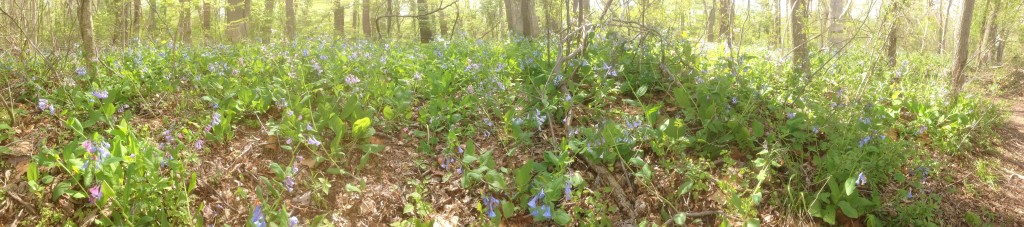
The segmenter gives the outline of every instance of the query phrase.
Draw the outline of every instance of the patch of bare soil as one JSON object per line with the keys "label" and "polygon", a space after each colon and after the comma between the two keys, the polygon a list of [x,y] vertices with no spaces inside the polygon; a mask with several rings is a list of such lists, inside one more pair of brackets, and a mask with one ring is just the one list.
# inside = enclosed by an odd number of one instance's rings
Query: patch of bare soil
{"label": "patch of bare soil", "polygon": [[[977,215],[986,223],[993,223],[1000,226],[1024,226],[1024,101],[1019,98],[1012,100],[1006,100],[1010,105],[1010,116],[1005,127],[998,129],[1001,138],[996,142],[999,148],[995,151],[967,157],[956,160],[945,160],[949,162],[947,170],[952,176],[956,176],[952,184],[934,188],[942,191],[943,196],[940,206],[940,219],[947,225],[965,226],[969,224],[966,216],[970,213]],[[977,164],[979,160],[990,161],[997,164],[988,166],[990,172],[997,177],[994,186],[988,186],[976,173]]]}

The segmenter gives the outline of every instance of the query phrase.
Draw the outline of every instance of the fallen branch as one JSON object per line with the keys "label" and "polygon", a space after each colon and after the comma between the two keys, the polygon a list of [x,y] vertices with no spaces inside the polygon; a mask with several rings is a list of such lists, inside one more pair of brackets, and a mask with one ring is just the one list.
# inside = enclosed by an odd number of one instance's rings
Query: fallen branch
{"label": "fallen branch", "polygon": [[612,178],[612,174],[604,167],[589,160],[590,159],[583,158],[586,162],[590,168],[594,169],[597,173],[607,181],[612,190],[612,193],[616,200],[621,210],[626,211],[629,216],[630,220],[634,219],[637,215],[633,205],[629,201],[625,194],[624,190],[622,188],[614,178]]}

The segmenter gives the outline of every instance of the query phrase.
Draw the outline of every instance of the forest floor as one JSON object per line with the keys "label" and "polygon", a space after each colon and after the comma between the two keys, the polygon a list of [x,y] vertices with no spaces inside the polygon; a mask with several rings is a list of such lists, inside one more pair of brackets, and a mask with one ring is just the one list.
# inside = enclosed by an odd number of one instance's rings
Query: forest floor
{"label": "forest floor", "polygon": [[947,157],[946,175],[954,178],[939,182],[946,185],[931,185],[927,188],[937,191],[941,196],[940,208],[941,212],[939,219],[946,220],[946,224],[965,225],[973,225],[971,216],[989,220],[1000,226],[1024,226],[1024,71],[1016,69],[1009,74],[1008,82],[1001,85],[1002,94],[992,99],[1006,104],[1007,117],[1005,126],[996,129],[1000,137],[994,140],[996,148],[987,152],[983,151],[964,157]]}

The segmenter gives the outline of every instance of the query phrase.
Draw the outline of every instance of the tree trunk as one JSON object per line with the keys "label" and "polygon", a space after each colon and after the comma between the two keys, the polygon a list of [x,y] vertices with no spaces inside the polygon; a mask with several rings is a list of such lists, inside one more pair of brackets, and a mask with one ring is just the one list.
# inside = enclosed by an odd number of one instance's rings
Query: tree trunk
{"label": "tree trunk", "polygon": [[262,32],[262,35],[265,40],[262,41],[267,42],[271,41],[273,28],[273,21],[276,5],[275,0],[264,0],[264,8],[265,14],[262,18],[261,28]]}
{"label": "tree trunk", "polygon": [[892,21],[886,39],[885,50],[887,59],[890,66],[896,65],[896,55],[898,44],[899,29],[901,25],[901,18],[900,14],[904,3],[899,0],[892,2],[893,6],[891,7],[890,18]]}
{"label": "tree trunk", "polygon": [[[383,15],[392,15],[394,14],[393,5],[393,1],[395,0],[386,0],[386,13]],[[392,34],[393,24],[393,18],[391,17],[387,17],[386,20],[387,34],[390,36]],[[443,28],[443,24],[442,22],[442,26]],[[442,29],[442,33],[444,33],[443,31]]]}
{"label": "tree trunk", "polygon": [[420,43],[427,43],[431,41],[433,37],[432,25],[429,20],[430,19],[429,15],[424,15],[427,11],[427,5],[426,0],[417,0],[417,5],[419,17],[418,17],[420,33]]}
{"label": "tree trunk", "polygon": [[707,28],[707,42],[714,42],[717,40],[717,36],[718,32],[716,32],[715,27],[716,27],[717,15],[718,1],[712,0],[712,6],[710,10],[708,10],[709,14],[707,21],[708,21]]}
{"label": "tree trunk", "polygon": [[178,29],[178,37],[179,43],[187,44],[191,42],[191,5],[188,0],[179,0],[182,6],[182,8],[179,14]]}
{"label": "tree trunk", "polygon": [[358,33],[359,29],[359,17],[360,11],[358,5],[354,2],[352,5],[352,19],[351,17],[353,30],[355,31],[354,34]]}
{"label": "tree trunk", "polygon": [[982,52],[982,64],[991,64],[994,59],[995,50],[996,46],[994,41],[996,37],[996,32],[998,28],[998,24],[997,22],[999,10],[1001,7],[1000,0],[992,0],[991,3],[993,7],[991,7],[988,16],[987,23],[983,26],[985,26],[981,44]]}
{"label": "tree trunk", "polygon": [[243,29],[242,22],[244,15],[243,11],[245,7],[243,0],[228,0],[229,5],[226,13],[228,23],[227,30],[227,34],[229,42],[237,42],[241,41],[244,37],[244,33]]}
{"label": "tree trunk", "polygon": [[334,28],[336,36],[340,37],[344,37],[344,8],[338,4],[334,10]]}
{"label": "tree trunk", "polygon": [[437,12],[438,16],[437,17],[437,24],[439,24],[439,33],[441,37],[445,37],[448,35],[448,31],[447,22],[444,11],[443,10]]}
{"label": "tree trunk", "polygon": [[155,36],[156,35],[157,25],[157,21],[159,20],[158,7],[158,1],[152,0],[151,0],[147,3],[149,3],[150,8],[149,8],[151,16],[150,16],[148,28],[149,32],[151,36]]}
{"label": "tree trunk", "polygon": [[211,29],[212,25],[212,7],[209,1],[204,1],[202,8],[202,28],[207,31]]}
{"label": "tree trunk", "polygon": [[734,7],[733,0],[721,0],[719,9],[719,14],[721,18],[719,18],[719,29],[718,33],[723,42],[732,43],[732,23],[733,19]]}
{"label": "tree trunk", "polygon": [[285,7],[286,21],[285,30],[286,36],[289,41],[295,41],[297,33],[297,20],[295,11],[295,7],[294,0],[285,0]]}
{"label": "tree trunk", "polygon": [[523,30],[523,18],[521,18],[522,13],[521,12],[519,2],[518,0],[504,0],[506,17],[507,22],[510,32],[517,35],[524,35]]}
{"label": "tree trunk", "polygon": [[790,19],[792,32],[792,41],[794,46],[793,53],[794,68],[801,74],[806,75],[809,69],[809,60],[806,35],[804,32],[805,21],[808,13],[807,10],[806,0],[792,0],[792,10],[790,13]]}
{"label": "tree trunk", "polygon": [[968,43],[970,36],[972,14],[974,10],[975,0],[965,0],[961,17],[956,52],[953,64],[952,73],[952,78],[950,98],[954,100],[958,99],[960,91],[964,83],[963,72],[967,61],[968,49],[969,48]]}
{"label": "tree trunk", "polygon": [[362,3],[362,7],[363,13],[362,17],[363,25],[363,32],[366,38],[368,39],[373,36],[372,35],[372,24],[370,13],[370,0],[363,0]]}
{"label": "tree trunk", "polygon": [[829,5],[828,22],[829,42],[830,48],[834,50],[838,50],[841,46],[844,39],[843,35],[844,31],[843,17],[845,13],[846,5],[846,0],[830,0]]}
{"label": "tree trunk", "polygon": [[78,14],[79,18],[80,34],[82,38],[82,44],[84,56],[86,60],[87,74],[94,77],[97,74],[96,69],[96,64],[98,61],[94,38],[92,14],[92,8],[93,6],[90,0],[79,0],[79,10]]}
{"label": "tree trunk", "polygon": [[523,33],[525,37],[532,38],[537,37],[539,33],[538,24],[538,20],[535,9],[535,4],[534,0],[522,0],[521,10],[523,23]]}
{"label": "tree trunk", "polygon": [[943,17],[939,46],[939,54],[943,54],[945,53],[946,39],[948,32],[948,22],[950,15],[950,10],[952,7],[952,0],[948,0]]}
{"label": "tree trunk", "polygon": [[140,33],[142,20],[142,8],[141,0],[134,0],[133,2],[132,13],[132,26],[131,30],[134,37],[138,38]]}

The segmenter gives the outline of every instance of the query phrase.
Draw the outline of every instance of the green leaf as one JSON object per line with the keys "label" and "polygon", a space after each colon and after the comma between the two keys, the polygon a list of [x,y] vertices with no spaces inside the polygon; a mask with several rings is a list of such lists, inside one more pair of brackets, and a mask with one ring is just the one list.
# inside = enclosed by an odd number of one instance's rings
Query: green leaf
{"label": "green leaf", "polygon": [[645,85],[643,85],[637,90],[635,94],[637,98],[639,98],[646,94],[648,87]]}
{"label": "green leaf", "polygon": [[350,184],[346,184],[345,186],[345,190],[351,192],[362,193],[362,190],[357,186]]}
{"label": "green leaf", "polygon": [[372,122],[368,117],[364,117],[364,118],[358,120],[353,123],[352,131],[354,136],[358,137],[359,138],[366,138],[373,135],[369,132],[370,125],[371,127]]}
{"label": "green leaf", "polygon": [[836,223],[836,207],[833,205],[829,205],[823,210],[822,211],[822,219],[827,223],[831,225],[835,225]]}
{"label": "green leaf", "polygon": [[841,201],[837,204],[842,211],[845,215],[852,218],[856,218],[860,216],[860,213],[852,206],[846,201]]}
{"label": "green leaf", "polygon": [[38,190],[39,189],[39,185],[37,184],[38,176],[38,168],[37,164],[33,162],[29,162],[28,166],[27,167],[27,173],[26,171],[29,186],[34,190]]}
{"label": "green leaf", "polygon": [[197,187],[197,177],[196,173],[192,173],[190,177],[188,187],[186,193],[189,194]]}
{"label": "green leaf", "polygon": [[846,180],[844,184],[844,187],[846,195],[852,195],[856,188],[856,187],[855,183],[856,179],[852,177]]}
{"label": "green leaf", "polygon": [[672,220],[677,225],[683,226],[686,222],[686,219],[687,217],[685,212],[680,212],[675,215]]}
{"label": "green leaf", "polygon": [[566,225],[571,221],[572,217],[566,212],[561,209],[558,209],[552,212],[552,218],[555,222],[556,223],[560,225]]}

